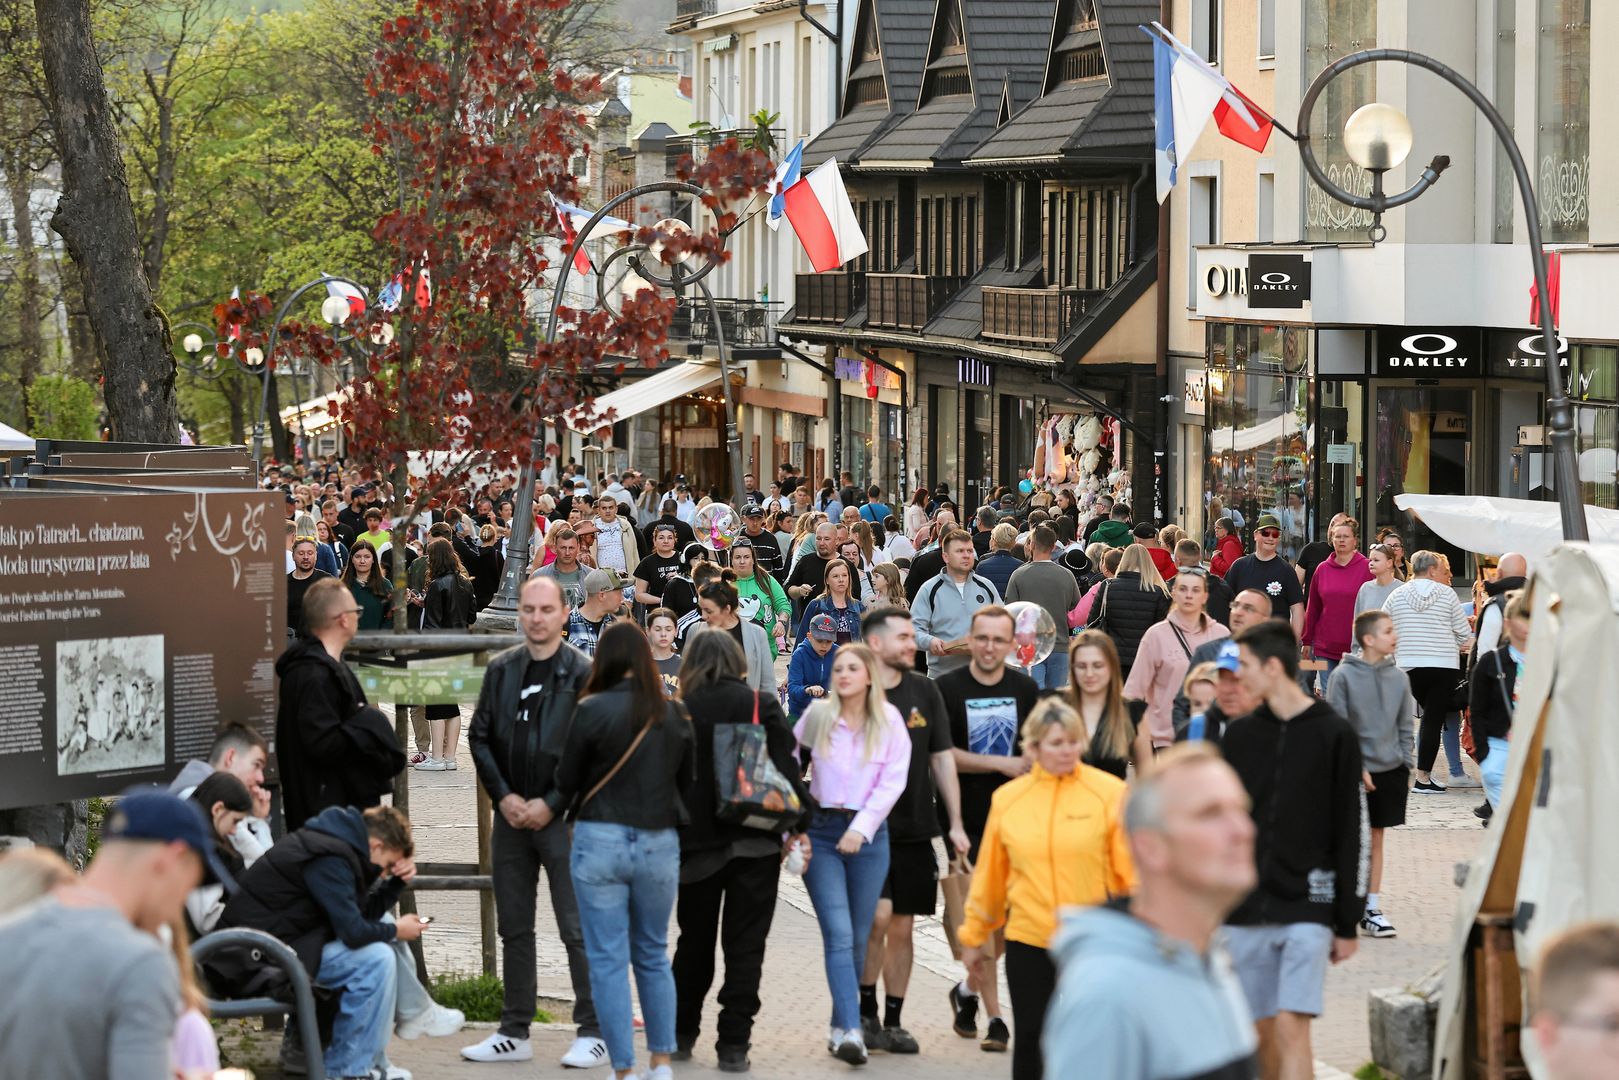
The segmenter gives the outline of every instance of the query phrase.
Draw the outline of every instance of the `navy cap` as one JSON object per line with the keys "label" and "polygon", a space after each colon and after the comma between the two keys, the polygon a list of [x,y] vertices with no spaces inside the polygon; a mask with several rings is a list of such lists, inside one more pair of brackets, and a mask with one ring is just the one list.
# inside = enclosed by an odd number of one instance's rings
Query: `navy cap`
{"label": "navy cap", "polygon": [[101,835],[104,840],[144,840],[164,843],[183,842],[200,856],[205,866],[205,883],[217,883],[233,894],[237,885],[217,857],[209,825],[200,805],[153,787],[137,787],[125,792],[107,812]]}

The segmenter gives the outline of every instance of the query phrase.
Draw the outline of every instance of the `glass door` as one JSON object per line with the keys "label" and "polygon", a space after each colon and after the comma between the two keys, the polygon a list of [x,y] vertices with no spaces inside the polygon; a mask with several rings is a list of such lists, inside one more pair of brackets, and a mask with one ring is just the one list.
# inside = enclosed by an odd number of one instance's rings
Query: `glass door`
{"label": "glass door", "polygon": [[1423,386],[1400,382],[1373,382],[1375,404],[1372,491],[1374,526],[1369,531],[1374,535],[1379,528],[1390,525],[1400,531],[1407,554],[1426,549],[1448,555],[1456,581],[1470,579],[1469,554],[1443,540],[1417,520],[1394,505],[1398,494],[1470,494],[1476,492],[1472,447],[1475,433],[1477,385],[1470,383]]}

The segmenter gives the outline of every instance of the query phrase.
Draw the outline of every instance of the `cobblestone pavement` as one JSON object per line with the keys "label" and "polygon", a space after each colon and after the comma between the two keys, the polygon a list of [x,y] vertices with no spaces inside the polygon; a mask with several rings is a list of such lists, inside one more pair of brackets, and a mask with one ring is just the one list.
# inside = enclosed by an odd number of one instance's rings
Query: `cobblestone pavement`
{"label": "cobblestone pavement", "polygon": [[[1365,997],[1370,989],[1408,984],[1444,960],[1455,906],[1454,864],[1471,856],[1484,832],[1470,810],[1483,799],[1477,788],[1436,795],[1411,795],[1407,825],[1388,835],[1382,906],[1400,933],[1395,939],[1362,939],[1356,957],[1329,972],[1325,1016],[1314,1026],[1318,1077],[1339,1077],[1370,1060]],[[818,927],[801,880],[785,875],[767,951],[761,1013],[754,1033],[753,1076],[807,1078],[844,1075],[850,1070],[825,1053],[824,1034],[829,1001],[822,976]],[[871,1067],[888,1074],[981,1079],[1009,1074],[1010,1058],[985,1054],[950,1031],[946,992],[957,973],[937,920],[918,921],[916,963],[903,1018],[924,1049],[914,1058],[874,1055]],[[411,774],[412,815],[420,861],[469,861],[476,857],[475,774],[463,744],[457,771]],[[521,1067],[470,1064],[458,1058],[458,1048],[483,1038],[483,1030],[471,1030],[450,1038],[393,1043],[391,1059],[422,1077],[578,1076],[556,1064],[573,1034],[566,1025],[534,1029],[536,1063]],[[477,972],[480,952],[476,893],[420,893],[420,909],[438,920],[424,938],[428,965],[433,974]],[[571,997],[564,955],[544,898],[538,911],[538,992],[543,998]],[[714,1068],[711,1032],[706,1027],[692,1064],[679,1067],[683,1074]]]}

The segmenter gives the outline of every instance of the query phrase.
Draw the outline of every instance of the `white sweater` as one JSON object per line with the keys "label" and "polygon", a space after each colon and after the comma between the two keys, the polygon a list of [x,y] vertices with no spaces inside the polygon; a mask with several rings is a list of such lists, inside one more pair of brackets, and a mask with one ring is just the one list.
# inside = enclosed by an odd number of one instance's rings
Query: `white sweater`
{"label": "white sweater", "polygon": [[1472,632],[1459,600],[1451,587],[1428,578],[1421,578],[1403,584],[1392,592],[1383,605],[1393,619],[1399,638],[1395,661],[1401,669],[1408,671],[1414,668],[1439,668],[1460,670],[1460,654],[1472,639]]}

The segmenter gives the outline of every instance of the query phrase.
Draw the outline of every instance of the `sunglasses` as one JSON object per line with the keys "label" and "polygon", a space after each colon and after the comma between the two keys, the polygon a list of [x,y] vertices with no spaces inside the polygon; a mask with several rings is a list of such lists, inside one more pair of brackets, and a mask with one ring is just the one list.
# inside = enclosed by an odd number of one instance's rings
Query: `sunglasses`
{"label": "sunglasses", "polygon": [[1280,530],[1272,529],[1267,529],[1257,531],[1256,536],[1262,537],[1275,538],[1280,536]]}
{"label": "sunglasses", "polygon": [[294,544],[306,542],[318,543],[318,537],[314,535],[299,535],[294,537]]}

